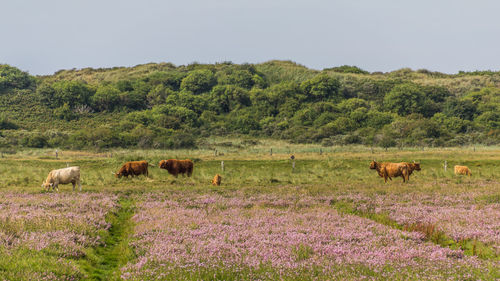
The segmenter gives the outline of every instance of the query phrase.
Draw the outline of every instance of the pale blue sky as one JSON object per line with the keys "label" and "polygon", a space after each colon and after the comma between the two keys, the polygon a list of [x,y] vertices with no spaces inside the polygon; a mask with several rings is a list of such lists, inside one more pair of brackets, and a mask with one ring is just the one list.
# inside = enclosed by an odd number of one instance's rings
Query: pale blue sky
{"label": "pale blue sky", "polygon": [[226,61],[257,63],[275,59],[290,60],[317,69],[347,64],[356,65],[369,71],[389,71],[407,67],[452,73],[462,70],[500,70],[500,2],[480,0],[470,1],[434,0],[407,1],[399,0],[343,0],[339,1],[315,0],[304,1],[288,0],[186,0],[182,1],[78,0],[5,0],[0,2],[0,63],[7,63],[35,74],[50,74],[61,69],[93,67],[131,66],[151,62],[171,62],[177,65],[195,62],[210,63]]}

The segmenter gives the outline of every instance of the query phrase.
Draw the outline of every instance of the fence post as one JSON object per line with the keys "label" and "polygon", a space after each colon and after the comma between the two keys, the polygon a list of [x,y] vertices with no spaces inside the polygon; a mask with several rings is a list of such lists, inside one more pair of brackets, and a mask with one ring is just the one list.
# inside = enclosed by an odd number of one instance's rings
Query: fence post
{"label": "fence post", "polygon": [[221,161],[221,169],[223,173],[224,171],[224,161]]}
{"label": "fence post", "polygon": [[445,159],[444,164],[444,170],[446,173],[447,169],[447,162]]}
{"label": "fence post", "polygon": [[292,162],[292,170],[294,173],[295,167],[295,158]]}
{"label": "fence post", "polygon": [[56,149],[55,152],[55,158],[58,159],[58,149]]}
{"label": "fence post", "polygon": [[270,150],[270,156],[272,156],[272,147]]}
{"label": "fence post", "polygon": [[322,155],[322,148],[320,148],[319,154]]}
{"label": "fence post", "polygon": [[214,156],[217,156],[217,150],[215,148],[214,152]]}

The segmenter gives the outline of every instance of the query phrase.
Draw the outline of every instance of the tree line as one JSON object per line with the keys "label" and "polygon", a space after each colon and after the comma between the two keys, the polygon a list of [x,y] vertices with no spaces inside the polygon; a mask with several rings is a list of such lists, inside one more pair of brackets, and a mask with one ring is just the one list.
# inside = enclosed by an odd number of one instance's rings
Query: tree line
{"label": "tree line", "polygon": [[[36,77],[9,65],[0,65],[0,143],[2,147],[14,146],[41,147],[98,148],[121,147],[165,148],[195,147],[200,139],[210,136],[245,136],[282,139],[298,143],[320,143],[325,146],[356,144],[385,147],[400,146],[453,146],[479,143],[490,145],[500,143],[500,90],[496,83],[500,78],[500,74],[495,72],[461,73],[450,75],[423,70],[415,71],[404,69],[389,73],[370,73],[354,66],[342,66],[317,71],[289,62],[274,61],[259,65],[226,63],[212,64],[193,64],[186,66],[160,65],[152,64],[136,68],[72,70],[59,72],[53,75]],[[470,83],[458,89],[452,86],[469,78]],[[474,84],[476,78],[486,76],[488,81]]]}

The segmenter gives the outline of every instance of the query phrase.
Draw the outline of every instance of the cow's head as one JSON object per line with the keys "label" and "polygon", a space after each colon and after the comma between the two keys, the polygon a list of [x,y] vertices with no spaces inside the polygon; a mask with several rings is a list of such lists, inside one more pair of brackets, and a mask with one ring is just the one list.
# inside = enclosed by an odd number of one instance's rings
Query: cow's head
{"label": "cow's head", "polygon": [[161,160],[159,163],[159,168],[164,169],[168,169],[168,161],[165,160]]}
{"label": "cow's head", "polygon": [[54,184],[52,183],[43,182],[41,186],[41,187],[45,189],[50,190],[51,186],[52,188]]}
{"label": "cow's head", "polygon": [[121,178],[122,176],[122,174],[120,173],[114,173],[115,177],[117,178]]}
{"label": "cow's head", "polygon": [[414,169],[414,170],[419,171],[421,170],[420,163],[418,163],[414,161],[413,161],[412,165]]}
{"label": "cow's head", "polygon": [[370,169],[376,169],[377,164],[375,160],[373,160],[370,164]]}

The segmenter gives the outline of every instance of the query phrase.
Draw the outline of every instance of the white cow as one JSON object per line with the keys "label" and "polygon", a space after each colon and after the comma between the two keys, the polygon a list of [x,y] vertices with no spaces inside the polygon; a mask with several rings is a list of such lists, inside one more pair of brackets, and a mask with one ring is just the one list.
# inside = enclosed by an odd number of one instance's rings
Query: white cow
{"label": "white cow", "polygon": [[54,170],[51,171],[48,175],[46,181],[42,184],[42,188],[46,187],[48,191],[51,187],[58,190],[58,184],[66,184],[73,183],[73,191],[75,190],[75,186],[77,183],[81,192],[80,173],[80,167],[74,166],[75,167],[70,167]]}

